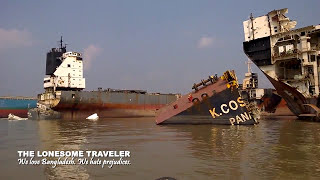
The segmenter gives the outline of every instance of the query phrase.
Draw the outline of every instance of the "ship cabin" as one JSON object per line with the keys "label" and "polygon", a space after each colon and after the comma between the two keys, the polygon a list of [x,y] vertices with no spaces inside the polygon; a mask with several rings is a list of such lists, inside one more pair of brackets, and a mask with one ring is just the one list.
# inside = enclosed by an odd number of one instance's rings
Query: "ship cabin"
{"label": "ship cabin", "polygon": [[61,57],[57,57],[56,59],[61,60],[60,65],[56,67],[54,71],[48,76],[44,78],[44,88],[46,91],[53,92],[59,90],[83,90],[85,87],[85,78],[83,78],[83,60],[80,53],[76,52],[64,52]]}

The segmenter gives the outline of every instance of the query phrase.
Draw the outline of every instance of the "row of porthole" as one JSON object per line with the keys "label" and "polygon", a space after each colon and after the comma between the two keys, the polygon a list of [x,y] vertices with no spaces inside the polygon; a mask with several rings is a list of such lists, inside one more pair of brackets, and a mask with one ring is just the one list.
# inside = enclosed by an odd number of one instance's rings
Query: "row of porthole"
{"label": "row of porthole", "polygon": [[[201,96],[201,97],[203,100],[207,98],[208,98],[208,94],[207,93],[203,93]],[[193,97],[192,102],[195,103],[199,102],[199,99],[198,98],[194,98]],[[172,107],[175,109],[179,108],[178,107],[178,105],[176,104]]]}
{"label": "row of porthole", "polygon": [[[208,96],[208,94],[207,93],[203,93],[202,95],[201,93],[201,97],[203,100],[207,98]],[[194,98],[193,97],[192,102],[196,103],[200,101],[198,98]]]}

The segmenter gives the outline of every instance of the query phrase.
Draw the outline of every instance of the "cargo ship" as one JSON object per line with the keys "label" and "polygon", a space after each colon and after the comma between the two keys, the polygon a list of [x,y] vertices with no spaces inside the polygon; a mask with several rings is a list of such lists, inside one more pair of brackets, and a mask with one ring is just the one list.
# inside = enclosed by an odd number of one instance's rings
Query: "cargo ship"
{"label": "cargo ship", "polygon": [[209,76],[209,78],[193,85],[193,91],[183,96],[177,100],[160,109],[157,113],[156,118],[156,123],[160,125],[167,124],[208,124],[231,125],[253,125],[258,123],[259,115],[259,110],[255,104],[251,104],[241,98],[240,95],[237,78],[234,71],[226,71],[221,77],[213,76]]}
{"label": "cargo ship", "polygon": [[155,116],[156,111],[165,105],[174,101],[182,95],[178,94],[149,93],[143,90],[104,89],[100,88],[95,91],[84,91],[85,87],[85,78],[83,78],[83,59],[80,53],[76,52],[67,52],[66,47],[60,39],[60,47],[51,49],[47,54],[46,63],[46,73],[47,77],[44,78],[44,86],[45,92],[38,95],[38,99],[39,107],[34,109],[30,110],[30,119],[46,119],[59,118],[74,119],[87,117],[94,113],[97,113],[99,117],[136,117]]}
{"label": "cargo ship", "polygon": [[239,88],[241,93],[241,97],[244,99],[249,100],[247,101],[256,103],[259,108],[261,112],[261,116],[292,116],[294,115],[290,110],[287,105],[284,99],[279,95],[275,89],[271,88],[259,88],[258,85],[258,73],[256,73],[252,72],[251,67],[252,62],[249,59],[246,63],[248,66],[248,71],[249,72],[245,73],[245,77],[242,84],[239,84]]}
{"label": "cargo ship", "polygon": [[300,119],[319,120],[320,109],[319,88],[320,44],[320,25],[315,25],[294,29],[298,22],[290,20],[285,14],[289,11],[286,7],[285,9],[274,10],[263,16],[254,18],[251,13],[250,19],[243,22],[245,40],[243,43],[243,48],[245,53],[262,71],[274,86],[278,93],[286,102],[288,107],[294,115],[298,116]]}
{"label": "cargo ship", "polygon": [[7,118],[10,113],[23,118],[27,117],[28,115],[27,116],[28,109],[35,108],[37,104],[37,100],[36,98],[28,97],[18,97],[20,96],[14,97],[7,96],[5,97],[0,97],[0,118]]}

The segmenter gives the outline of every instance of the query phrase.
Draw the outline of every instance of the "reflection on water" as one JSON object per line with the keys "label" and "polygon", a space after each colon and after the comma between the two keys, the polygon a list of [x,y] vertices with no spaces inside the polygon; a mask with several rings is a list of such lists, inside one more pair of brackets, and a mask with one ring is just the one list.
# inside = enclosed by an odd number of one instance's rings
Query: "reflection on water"
{"label": "reflection on water", "polygon": [[[86,133],[88,130],[88,122],[84,121],[80,121],[78,122],[74,121],[70,121],[64,124],[63,121],[39,121],[38,124],[40,128],[38,130],[41,143],[39,150],[42,151],[55,151],[53,150],[66,151],[68,150],[73,151],[82,150],[82,146],[86,141]],[[84,166],[78,165],[59,165],[54,168],[49,165],[45,167],[45,173],[48,179],[53,179],[56,177],[83,179],[88,179],[89,176]],[[48,160],[55,160],[58,158],[48,158]]]}
{"label": "reflection on water", "polygon": [[[203,125],[184,125],[156,126],[152,118],[124,119],[101,119],[95,122],[83,120],[72,121],[68,120],[60,120],[20,121],[12,122],[5,120],[0,120],[0,132],[1,136],[0,143],[1,162],[7,162],[6,166],[0,167],[0,177],[9,178],[34,178],[51,179],[58,178],[95,179],[154,179],[166,176],[182,179],[264,179],[278,179],[289,178],[298,179],[312,177],[320,177],[320,123],[295,121],[294,118],[285,117],[276,119],[261,120],[257,126],[225,126]],[[131,166],[116,166],[112,168],[90,165],[59,165],[55,168],[43,165],[37,166],[17,166],[17,150],[127,150],[131,151]]]}

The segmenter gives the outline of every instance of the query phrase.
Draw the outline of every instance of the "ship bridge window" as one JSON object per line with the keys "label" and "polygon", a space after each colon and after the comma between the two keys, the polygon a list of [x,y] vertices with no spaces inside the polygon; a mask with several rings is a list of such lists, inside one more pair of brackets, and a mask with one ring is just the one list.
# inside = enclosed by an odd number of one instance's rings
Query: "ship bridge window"
{"label": "ship bridge window", "polygon": [[77,57],[76,60],[82,60],[82,58],[81,57]]}
{"label": "ship bridge window", "polygon": [[314,62],[316,58],[316,56],[314,55],[312,55],[310,56],[311,62]]}

